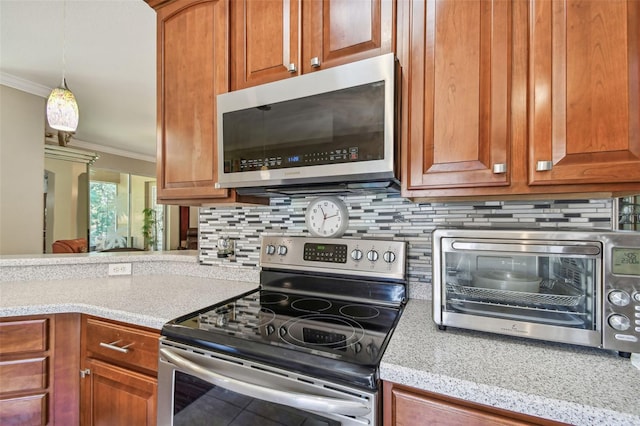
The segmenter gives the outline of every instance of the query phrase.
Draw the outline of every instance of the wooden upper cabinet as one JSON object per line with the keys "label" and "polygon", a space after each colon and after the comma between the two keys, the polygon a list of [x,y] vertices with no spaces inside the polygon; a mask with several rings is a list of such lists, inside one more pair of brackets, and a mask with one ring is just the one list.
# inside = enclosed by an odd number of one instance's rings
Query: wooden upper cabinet
{"label": "wooden upper cabinet", "polygon": [[305,73],[380,55],[394,51],[395,33],[395,8],[393,0],[302,0],[302,72]]}
{"label": "wooden upper cabinet", "polygon": [[408,111],[406,117],[408,124],[404,147],[405,157],[403,184],[406,189],[482,187],[508,185],[510,181],[509,151],[510,147],[509,113],[511,32],[511,2],[507,0],[485,1],[430,0],[409,2],[403,6],[409,9],[410,29],[405,71],[409,76],[406,91]]}
{"label": "wooden upper cabinet", "polygon": [[[390,0],[235,0],[230,3],[231,23],[231,91],[270,82],[395,51],[395,2]],[[311,65],[314,58],[317,65]]]}
{"label": "wooden upper cabinet", "polygon": [[529,178],[530,184],[640,182],[640,3],[636,0],[578,0],[556,1],[536,0],[530,2],[530,67]]}
{"label": "wooden upper cabinet", "polygon": [[157,11],[158,111],[157,175],[158,183],[158,199],[163,203],[187,205],[192,204],[223,203],[240,201],[233,190],[215,189],[217,177],[216,96],[229,90],[228,37],[228,0],[178,0],[173,2],[159,4]]}
{"label": "wooden upper cabinet", "polygon": [[299,62],[299,0],[235,0],[230,3],[231,25],[231,89],[235,90],[283,79],[298,74]]}

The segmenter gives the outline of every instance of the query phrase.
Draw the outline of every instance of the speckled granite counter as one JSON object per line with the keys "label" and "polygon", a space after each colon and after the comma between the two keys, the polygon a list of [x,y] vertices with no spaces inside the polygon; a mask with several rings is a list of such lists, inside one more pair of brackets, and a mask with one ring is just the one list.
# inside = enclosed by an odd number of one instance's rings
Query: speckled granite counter
{"label": "speckled granite counter", "polygon": [[640,371],[634,367],[629,360],[601,350],[567,345],[548,343],[450,328],[444,332],[438,330],[432,320],[431,301],[411,299],[383,357],[380,369],[381,379],[482,404],[578,425],[640,425]]}
{"label": "speckled granite counter", "polygon": [[258,287],[258,283],[174,275],[128,275],[130,276],[81,279],[4,282],[0,283],[0,317],[69,312],[83,313],[143,326],[160,329],[167,321],[232,297]]}

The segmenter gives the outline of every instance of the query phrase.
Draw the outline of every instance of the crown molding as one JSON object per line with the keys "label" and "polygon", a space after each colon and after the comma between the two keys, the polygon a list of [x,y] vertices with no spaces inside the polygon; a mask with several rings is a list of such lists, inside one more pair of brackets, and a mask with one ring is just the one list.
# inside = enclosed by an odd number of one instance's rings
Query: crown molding
{"label": "crown molding", "polygon": [[52,90],[52,88],[12,75],[2,71],[0,71],[0,84],[19,90],[41,97],[46,98],[48,97]]}

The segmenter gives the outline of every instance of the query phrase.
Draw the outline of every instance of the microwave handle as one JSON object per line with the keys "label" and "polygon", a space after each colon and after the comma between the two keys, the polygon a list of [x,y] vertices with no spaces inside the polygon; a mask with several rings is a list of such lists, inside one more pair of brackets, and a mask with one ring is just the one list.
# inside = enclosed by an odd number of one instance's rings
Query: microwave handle
{"label": "microwave handle", "polygon": [[188,373],[217,386],[251,397],[304,410],[346,415],[360,416],[370,413],[370,408],[359,402],[339,399],[271,389],[242,381],[216,373],[180,356],[170,349],[161,348],[160,353],[168,362]]}
{"label": "microwave handle", "polygon": [[560,254],[571,255],[600,255],[600,248],[595,245],[574,246],[570,245],[518,244],[473,242],[467,241],[454,241],[450,247],[457,250],[492,251],[527,253]]}

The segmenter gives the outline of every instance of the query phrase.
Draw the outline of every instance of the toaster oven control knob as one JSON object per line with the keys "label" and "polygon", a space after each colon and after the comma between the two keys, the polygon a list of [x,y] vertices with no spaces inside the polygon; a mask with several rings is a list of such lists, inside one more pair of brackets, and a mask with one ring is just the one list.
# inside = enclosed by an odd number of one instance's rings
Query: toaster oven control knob
{"label": "toaster oven control knob", "polygon": [[636,302],[640,302],[640,292],[636,292],[634,295],[634,298]]}
{"label": "toaster oven control knob", "polygon": [[621,331],[625,331],[629,329],[631,325],[629,318],[623,315],[618,314],[614,314],[609,317],[608,322],[610,326],[616,330]]}
{"label": "toaster oven control knob", "polygon": [[625,306],[630,303],[631,299],[628,293],[624,291],[620,290],[614,290],[609,293],[608,298],[611,303],[617,306]]}
{"label": "toaster oven control knob", "polygon": [[384,261],[388,263],[393,263],[396,259],[396,254],[390,251],[386,251],[383,255],[383,257]]}
{"label": "toaster oven control knob", "polygon": [[378,260],[379,256],[378,252],[374,250],[370,250],[367,254],[367,259],[370,261],[374,262]]}
{"label": "toaster oven control knob", "polygon": [[265,247],[265,253],[268,255],[272,255],[274,254],[276,249],[274,245],[273,245],[270,244]]}
{"label": "toaster oven control knob", "polygon": [[279,246],[278,247],[278,255],[284,256],[285,255],[286,255],[288,250],[286,246],[282,245],[281,245]]}
{"label": "toaster oven control knob", "polygon": [[359,249],[354,249],[351,253],[351,258],[355,261],[359,261],[361,260],[363,256],[363,252]]}

